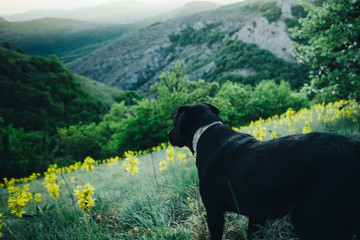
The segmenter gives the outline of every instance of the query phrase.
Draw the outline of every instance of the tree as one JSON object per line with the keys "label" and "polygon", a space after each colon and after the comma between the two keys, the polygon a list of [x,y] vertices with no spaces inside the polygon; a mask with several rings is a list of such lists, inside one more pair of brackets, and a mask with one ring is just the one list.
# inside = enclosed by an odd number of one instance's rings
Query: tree
{"label": "tree", "polygon": [[302,5],[308,13],[306,17],[299,19],[300,25],[290,30],[293,36],[302,42],[295,45],[295,53],[299,62],[308,62],[311,66],[310,76],[312,80],[312,86],[316,89],[323,89],[326,93],[330,93],[337,98],[353,98],[360,99],[360,69],[360,53],[359,49],[360,31],[360,2],[357,0],[329,0],[323,1],[315,0],[303,0]]}
{"label": "tree", "polygon": [[3,42],[2,44],[2,48],[8,49],[11,50],[12,48],[11,44],[8,42]]}

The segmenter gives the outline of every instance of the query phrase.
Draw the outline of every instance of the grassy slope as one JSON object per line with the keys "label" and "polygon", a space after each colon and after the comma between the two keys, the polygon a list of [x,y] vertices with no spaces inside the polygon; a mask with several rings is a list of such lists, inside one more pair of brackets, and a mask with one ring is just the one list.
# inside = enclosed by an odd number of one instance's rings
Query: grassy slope
{"label": "grassy slope", "polygon": [[79,75],[75,74],[77,81],[86,89],[89,94],[95,98],[100,100],[110,106],[114,103],[116,102],[115,98],[118,94],[122,92],[122,91],[116,88],[90,79]]}
{"label": "grassy slope", "polygon": [[[56,202],[50,198],[42,184],[43,180],[35,180],[30,183],[30,192],[35,193],[39,192],[43,195],[39,205],[42,210],[37,210],[34,200],[25,208],[30,216],[24,216],[22,220],[12,216],[5,207],[8,194],[5,189],[0,189],[0,193],[4,207],[1,211],[5,213],[5,227],[2,231],[8,239],[14,238],[9,230],[19,239],[28,238],[47,239],[51,238],[66,239],[126,239],[208,239],[209,235],[205,223],[205,211],[198,193],[198,181],[194,158],[190,156],[188,151],[180,149],[175,150],[181,153],[187,153],[186,162],[181,164],[178,158],[172,163],[167,163],[168,168],[162,173],[159,169],[159,162],[167,157],[167,152],[163,149],[152,154],[148,153],[140,156],[139,172],[133,176],[125,173],[121,160],[117,165],[107,159],[104,164],[96,165],[91,173],[85,170],[63,174],[69,188],[59,183],[63,179],[59,173],[57,177],[60,188],[60,199]],[[359,118],[360,105],[356,103],[346,105],[342,111],[338,110],[344,103],[338,103],[333,105],[323,106],[319,105],[310,110],[305,109],[290,117],[291,111],[281,116],[268,120],[260,120],[248,126],[239,129],[243,132],[250,131],[259,138],[271,139],[270,130],[276,131],[278,136],[289,134],[290,126],[294,126],[295,133],[302,132],[307,121],[312,130],[340,133],[360,140]],[[90,220],[88,224],[85,216],[77,204],[73,203],[68,191],[72,192],[76,185],[83,185],[88,182],[95,187],[95,206],[90,215]],[[234,214],[227,214],[226,218],[224,238],[229,239],[245,239],[244,234],[247,223],[246,217],[240,217]],[[266,240],[285,239],[293,238],[292,227],[285,218],[270,223],[263,231]],[[70,182],[71,177],[75,177],[75,183]]]}

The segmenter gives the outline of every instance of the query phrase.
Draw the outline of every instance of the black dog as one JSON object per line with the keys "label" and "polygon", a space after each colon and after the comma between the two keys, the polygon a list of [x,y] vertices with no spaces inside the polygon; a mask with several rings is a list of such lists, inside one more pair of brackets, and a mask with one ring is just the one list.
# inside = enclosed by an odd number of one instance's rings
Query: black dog
{"label": "black dog", "polygon": [[247,134],[239,133],[223,125],[219,116],[219,109],[209,104],[196,104],[180,107],[174,120],[174,127],[169,133],[169,140],[172,145],[180,147],[186,146],[197,156],[196,161],[200,183],[200,191],[207,213],[208,224],[212,240],[222,239],[224,219],[223,215],[227,210],[249,216],[248,237],[254,230],[253,224],[264,223],[265,220],[279,217],[290,214],[294,227],[301,240],[350,240],[359,228],[360,224],[360,143],[347,137],[328,133],[314,133],[293,135],[262,142]]}

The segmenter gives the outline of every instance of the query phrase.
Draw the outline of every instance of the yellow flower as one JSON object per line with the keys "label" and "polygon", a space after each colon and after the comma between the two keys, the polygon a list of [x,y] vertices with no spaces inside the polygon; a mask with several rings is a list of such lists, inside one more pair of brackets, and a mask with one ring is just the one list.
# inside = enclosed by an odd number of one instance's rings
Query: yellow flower
{"label": "yellow flower", "polygon": [[39,193],[37,193],[34,195],[35,199],[36,202],[40,202],[41,194]]}
{"label": "yellow flower", "polygon": [[8,207],[11,208],[12,208],[11,213],[16,215],[20,217],[26,212],[24,209],[25,205],[26,207],[27,202],[31,201],[32,197],[32,195],[30,192],[26,192],[25,188],[20,190],[10,196],[8,200]]}
{"label": "yellow flower", "polygon": [[274,139],[277,137],[277,133],[274,131],[272,131],[271,134],[271,138]]}
{"label": "yellow flower", "polygon": [[139,163],[139,159],[136,156],[134,152],[130,151],[124,153],[126,158],[125,159],[123,163],[123,165],[125,168],[125,172],[130,173],[132,175],[138,172],[138,166],[137,168],[136,164]]}
{"label": "yellow flower", "polygon": [[170,163],[172,163],[174,159],[174,147],[170,145],[167,149],[166,151],[167,155],[167,161]]}
{"label": "yellow flower", "polygon": [[74,183],[75,183],[75,177],[72,176],[71,178],[71,182]]}
{"label": "yellow flower", "polygon": [[166,161],[165,160],[161,160],[159,163],[160,169],[161,171],[165,171],[167,167],[166,166]]}
{"label": "yellow flower", "polygon": [[185,163],[186,161],[186,154],[182,153],[183,154],[177,154],[177,158],[179,159],[181,163]]}
{"label": "yellow flower", "polygon": [[88,183],[87,182],[85,186],[77,186],[77,188],[78,189],[74,190],[76,196],[78,200],[77,205],[78,203],[80,207],[84,212],[89,213],[94,205],[95,198],[94,200],[91,196],[95,193],[92,191],[96,189]]}
{"label": "yellow flower", "polygon": [[0,222],[0,238],[3,236],[1,232],[1,229],[3,225],[4,219],[2,219],[3,217],[2,213],[0,213],[0,219],[1,217]]}
{"label": "yellow flower", "polygon": [[57,179],[56,172],[57,172],[55,167],[57,166],[55,165],[49,167],[47,172],[45,174],[45,180],[43,184],[47,189],[51,197],[52,196],[57,202],[57,200],[59,197],[59,188],[57,184],[56,183],[56,177]]}
{"label": "yellow flower", "polygon": [[82,167],[86,168],[90,173],[92,171],[94,167],[92,166],[96,163],[95,160],[88,156],[89,157],[86,157],[82,166]]}
{"label": "yellow flower", "polygon": [[319,121],[323,119],[323,117],[321,113],[317,116],[319,117],[317,118]]}
{"label": "yellow flower", "polygon": [[9,187],[8,185],[8,190],[9,194],[13,194],[14,192],[19,191],[19,188],[12,185],[10,185]]}
{"label": "yellow flower", "polygon": [[63,180],[61,181],[60,182],[61,185],[65,185],[65,181]]}
{"label": "yellow flower", "polygon": [[108,165],[109,168],[112,168],[112,164],[110,162]]}

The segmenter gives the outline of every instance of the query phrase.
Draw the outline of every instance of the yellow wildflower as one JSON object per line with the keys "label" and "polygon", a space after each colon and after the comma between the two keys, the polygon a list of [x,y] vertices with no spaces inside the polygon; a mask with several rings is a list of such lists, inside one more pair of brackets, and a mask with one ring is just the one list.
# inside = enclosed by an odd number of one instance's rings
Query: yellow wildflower
{"label": "yellow wildflower", "polygon": [[45,174],[45,180],[43,184],[47,189],[51,197],[52,196],[56,201],[59,197],[59,188],[57,184],[56,183],[56,177],[57,179],[56,172],[56,165],[52,165],[54,166],[50,166]]}
{"label": "yellow wildflower", "polygon": [[35,199],[36,202],[40,202],[41,194],[39,193],[37,193],[34,195]]}
{"label": "yellow wildflower", "polygon": [[271,134],[271,138],[274,139],[277,137],[277,133],[274,131],[272,131]]}
{"label": "yellow wildflower", "polygon": [[126,172],[131,174],[132,175],[138,172],[138,167],[135,165],[140,162],[139,161],[139,160],[133,151],[129,151],[124,153],[126,158],[125,159],[123,163],[123,165],[125,168],[125,170]]}
{"label": "yellow wildflower", "polygon": [[186,154],[182,153],[183,154],[177,154],[177,158],[179,159],[181,163],[185,163],[186,161]]}
{"label": "yellow wildflower", "polygon": [[160,169],[161,171],[165,171],[167,167],[166,166],[166,161],[165,160],[161,160],[159,163]]}
{"label": "yellow wildflower", "polygon": [[167,149],[166,151],[167,155],[167,161],[170,163],[172,163],[174,159],[174,147],[170,145]]}
{"label": "yellow wildflower", "polygon": [[86,157],[82,166],[82,167],[87,169],[90,173],[92,171],[94,167],[93,165],[96,163],[95,160],[88,156],[89,157]]}
{"label": "yellow wildflower", "polygon": [[94,205],[94,201],[96,200],[91,197],[94,193],[93,191],[95,188],[88,183],[87,182],[85,186],[77,186],[77,188],[78,189],[74,190],[76,196],[78,200],[77,205],[78,203],[80,207],[84,212],[89,213]]}
{"label": "yellow wildflower", "polygon": [[24,209],[25,205],[26,207],[27,202],[31,201],[32,197],[32,195],[30,192],[26,192],[25,188],[20,190],[10,196],[8,200],[8,207],[11,208],[12,208],[11,213],[16,215],[20,217],[26,212]]}
{"label": "yellow wildflower", "polygon": [[320,112],[317,119],[319,120],[319,121],[323,119],[323,117],[321,113]]}
{"label": "yellow wildflower", "polygon": [[1,229],[3,225],[4,220],[3,217],[2,213],[0,213],[0,238],[3,236],[1,232]]}

